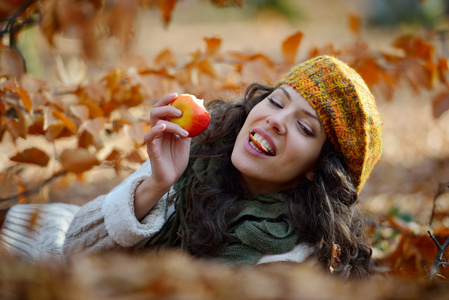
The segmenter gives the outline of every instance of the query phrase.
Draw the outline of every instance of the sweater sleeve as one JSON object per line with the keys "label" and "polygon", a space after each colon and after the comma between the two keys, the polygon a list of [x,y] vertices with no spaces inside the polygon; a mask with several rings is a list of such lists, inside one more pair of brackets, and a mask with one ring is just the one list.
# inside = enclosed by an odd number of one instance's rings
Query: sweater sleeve
{"label": "sweater sleeve", "polygon": [[107,250],[129,248],[138,248],[143,246],[147,240],[160,230],[169,215],[173,210],[172,205],[167,205],[167,193],[144,218],[140,223],[136,218],[134,211],[134,194],[137,186],[151,174],[151,168],[148,160],[143,165],[109,193],[98,197],[92,201],[84,205],[75,216],[67,232],[63,248],[63,252],[65,256],[80,252],[97,253]]}
{"label": "sweater sleeve", "polygon": [[7,250],[31,262],[50,259],[58,259],[62,258],[62,246],[64,242],[66,231],[80,206],[70,204],[58,203],[50,204],[18,204],[10,208],[6,217],[0,233],[0,244]]}

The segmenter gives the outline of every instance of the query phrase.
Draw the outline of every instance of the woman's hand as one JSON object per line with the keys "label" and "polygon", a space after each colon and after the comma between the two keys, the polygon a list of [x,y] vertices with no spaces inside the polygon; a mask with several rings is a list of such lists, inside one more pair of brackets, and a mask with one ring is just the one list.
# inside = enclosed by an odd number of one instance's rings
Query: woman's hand
{"label": "woman's hand", "polygon": [[187,137],[189,133],[178,125],[165,120],[166,117],[178,117],[182,115],[182,111],[169,105],[172,101],[176,99],[177,94],[169,94],[160,99],[154,106],[150,113],[150,120],[151,130],[145,136],[145,141],[147,145],[147,152],[151,162],[152,170],[152,174],[162,188],[170,188],[181,175],[184,171],[188,163],[191,139]]}
{"label": "woman's hand", "polygon": [[178,117],[182,115],[182,111],[169,105],[173,101],[177,98],[177,94],[169,94],[160,99],[154,106],[150,113],[150,121],[151,129],[146,133],[144,138],[147,145],[147,152],[149,156],[151,164],[152,172],[151,176],[140,184],[136,189],[134,203],[136,216],[139,220],[145,216],[148,212],[179,178],[187,167],[189,158],[191,139],[187,137],[189,133],[178,125],[165,120],[166,117]]}

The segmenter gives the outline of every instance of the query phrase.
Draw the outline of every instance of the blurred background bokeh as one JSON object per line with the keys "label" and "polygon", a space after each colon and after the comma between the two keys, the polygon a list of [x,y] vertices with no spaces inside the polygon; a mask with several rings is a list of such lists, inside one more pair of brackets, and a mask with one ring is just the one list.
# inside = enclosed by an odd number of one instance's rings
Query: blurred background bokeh
{"label": "blurred background bokeh", "polygon": [[[124,47],[114,38],[103,41],[100,49],[101,55],[98,59],[88,60],[83,52],[81,42],[68,35],[54,35],[54,44],[51,48],[37,25],[22,31],[17,40],[17,48],[25,59],[28,73],[53,85],[80,83],[98,78],[123,61],[142,58],[150,63],[167,48],[175,55],[178,66],[188,63],[197,50],[204,48],[204,38],[216,37],[221,39],[220,52],[237,51],[248,54],[263,53],[279,63],[282,59],[281,43],[289,36],[299,31],[304,35],[295,61],[299,62],[309,57],[312,48],[320,48],[322,52],[343,49],[362,40],[373,51],[401,55],[401,50],[393,46],[398,37],[423,35],[432,45],[436,55],[447,59],[449,55],[449,0],[244,0],[243,4],[222,7],[205,0],[178,0],[173,10],[170,21],[164,25],[160,9],[140,7],[134,19],[133,38],[128,42],[126,55],[121,51]],[[384,124],[384,153],[361,195],[368,212],[375,216],[384,216],[392,212],[399,212],[409,220],[422,224],[427,224],[433,211],[449,216],[449,199],[443,195],[434,203],[434,197],[440,183],[449,181],[449,113],[445,112],[437,118],[433,117],[431,101],[435,94],[448,88],[444,86],[434,89],[422,89],[417,93],[410,84],[405,83],[397,86],[391,99],[386,99],[382,93],[374,91]],[[50,190],[50,201],[65,201],[77,203],[90,200],[96,195],[106,191],[120,179],[105,176],[103,170],[91,178],[95,185]],[[1,161],[5,163],[17,147],[4,141]],[[360,18],[360,33],[356,36],[351,28],[350,15]],[[442,217],[440,223],[449,226],[449,217]],[[65,77],[61,75],[61,65],[65,67]],[[115,1],[105,2],[112,5]]]}

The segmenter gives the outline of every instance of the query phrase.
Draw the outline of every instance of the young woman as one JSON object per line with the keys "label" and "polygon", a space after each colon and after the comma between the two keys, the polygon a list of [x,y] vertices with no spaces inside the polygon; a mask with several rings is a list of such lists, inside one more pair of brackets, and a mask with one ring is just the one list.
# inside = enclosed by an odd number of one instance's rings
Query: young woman
{"label": "young woman", "polygon": [[[181,112],[169,105],[178,95],[173,94],[163,97],[153,108],[150,115],[151,130],[145,135],[149,160],[108,194],[99,197],[80,208],[65,204],[37,205],[17,205],[10,210],[3,229],[3,242],[6,247],[29,258],[42,257],[44,253],[69,255],[80,251],[95,253],[113,249],[136,249],[170,247],[179,247],[194,256],[237,264],[255,264],[280,261],[302,262],[311,259],[324,268],[329,268],[333,242],[341,247],[341,261],[334,272],[346,278],[362,278],[371,273],[371,250],[364,240],[363,220],[356,206],[358,195],[381,153],[381,122],[373,96],[359,75],[344,63],[333,57],[321,56],[299,64],[284,76],[274,88],[258,84],[249,86],[242,100],[235,102],[214,101],[208,106],[213,120],[208,129],[192,141],[181,127],[164,120],[168,116],[179,116]],[[25,234],[25,225],[13,221],[37,209],[45,226],[37,226],[36,234],[30,237]],[[30,247],[24,245],[45,245]]]}

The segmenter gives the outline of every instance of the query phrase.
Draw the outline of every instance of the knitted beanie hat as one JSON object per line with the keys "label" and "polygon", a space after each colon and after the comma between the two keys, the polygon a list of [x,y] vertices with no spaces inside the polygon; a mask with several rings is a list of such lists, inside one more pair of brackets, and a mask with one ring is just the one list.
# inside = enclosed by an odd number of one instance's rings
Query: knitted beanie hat
{"label": "knitted beanie hat", "polygon": [[304,62],[294,67],[279,81],[277,85],[286,84],[292,87],[304,97],[316,112],[330,140],[336,149],[343,154],[345,160],[355,181],[355,185],[359,194],[382,151],[382,141],[381,137],[382,123],[373,96],[360,75],[346,64],[331,56],[320,56]]}

